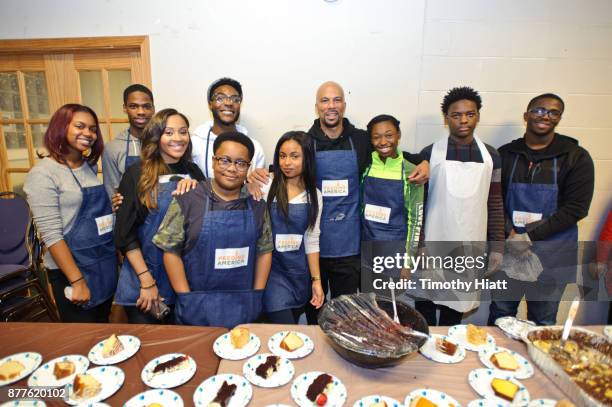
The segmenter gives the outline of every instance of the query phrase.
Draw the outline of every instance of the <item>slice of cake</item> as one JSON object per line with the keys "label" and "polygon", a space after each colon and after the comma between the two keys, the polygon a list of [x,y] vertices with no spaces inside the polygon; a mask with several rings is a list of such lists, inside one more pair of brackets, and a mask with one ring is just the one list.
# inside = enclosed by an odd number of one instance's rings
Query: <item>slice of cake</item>
{"label": "slice of cake", "polygon": [[250,340],[250,331],[246,328],[235,328],[230,331],[230,336],[231,342],[234,348],[240,349],[244,347]]}
{"label": "slice of cake", "polygon": [[309,386],[306,393],[306,397],[311,401],[319,406],[324,406],[327,401],[327,396],[333,387],[333,379],[330,375],[323,373],[316,377],[314,381]]}
{"label": "slice of cake", "polygon": [[260,364],[255,371],[256,375],[262,377],[263,379],[267,379],[275,372],[276,372],[280,364],[280,357],[271,355],[267,357],[264,363]]}
{"label": "slice of cake", "polygon": [[292,352],[302,347],[304,344],[303,340],[294,332],[289,332],[280,343],[280,348],[287,351]]}
{"label": "slice of cake", "polygon": [[493,354],[490,358],[491,362],[500,369],[507,370],[515,371],[520,367],[517,361],[509,352],[504,351]]}
{"label": "slice of cake", "polygon": [[456,353],[457,347],[457,345],[440,337],[436,337],[436,349],[441,352],[447,355],[452,356]]}
{"label": "slice of cake", "polygon": [[381,401],[370,404],[369,407],[388,407],[388,404],[383,400],[381,400]]}
{"label": "slice of cake", "polygon": [[469,343],[477,346],[485,344],[487,341],[487,333],[485,329],[479,328],[472,324],[468,324],[466,331],[466,337]]}
{"label": "slice of cake", "polygon": [[12,360],[3,363],[0,367],[0,380],[10,380],[20,375],[25,368],[23,364],[17,361]]}
{"label": "slice of cake", "polygon": [[512,402],[515,396],[519,389],[519,386],[507,380],[496,378],[494,378],[491,383],[491,386],[496,395],[508,401]]}
{"label": "slice of cake", "polygon": [[180,355],[182,356],[175,357],[165,362],[160,363],[153,368],[152,374],[153,376],[161,374],[168,373],[188,368],[189,366],[189,361],[188,356],[184,355]]}
{"label": "slice of cake", "polygon": [[152,403],[146,406],[147,407],[165,407],[162,404],[158,403]]}
{"label": "slice of cake", "polygon": [[103,358],[108,358],[116,355],[125,349],[124,348],[121,342],[118,337],[113,333],[109,338],[105,340],[102,350],[102,354]]}
{"label": "slice of cake", "polygon": [[75,372],[75,366],[73,362],[69,361],[64,361],[60,362],[55,362],[53,374],[57,380],[62,379],[71,375]]}
{"label": "slice of cake", "polygon": [[231,399],[234,395],[237,388],[236,384],[228,384],[227,381],[224,381],[212,402],[209,403],[207,407],[226,407]]}
{"label": "slice of cake", "polygon": [[76,374],[73,384],[73,390],[75,398],[87,399],[95,396],[101,391],[102,387],[99,381],[96,380],[93,376],[86,374]]}
{"label": "slice of cake", "polygon": [[409,407],[437,407],[437,404],[434,403],[428,399],[422,396],[418,396],[417,398],[412,400]]}

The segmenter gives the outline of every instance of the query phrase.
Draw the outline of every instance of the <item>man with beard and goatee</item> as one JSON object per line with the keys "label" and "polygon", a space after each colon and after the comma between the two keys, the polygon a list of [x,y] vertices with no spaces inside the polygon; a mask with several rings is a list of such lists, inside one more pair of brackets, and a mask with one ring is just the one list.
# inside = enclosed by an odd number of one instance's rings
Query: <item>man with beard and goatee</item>
{"label": "man with beard and goatee", "polygon": [[[323,196],[323,208],[321,218],[320,251],[320,263],[322,284],[325,294],[329,290],[332,298],[345,294],[355,293],[360,289],[361,266],[360,251],[361,247],[360,218],[361,213],[359,188],[361,175],[370,164],[373,149],[367,132],[356,128],[344,116],[346,105],[344,92],[341,86],[334,82],[325,82],[318,88],[315,107],[319,117],[314,122],[308,133],[311,137],[315,148],[317,185]],[[405,158],[418,165],[411,174],[406,174],[410,182],[424,183],[428,180],[429,164],[418,155],[404,153]],[[252,174],[251,180],[267,183],[267,171],[259,170]],[[307,306],[307,316],[309,324],[316,324],[316,309]]]}
{"label": "man with beard and goatee", "polygon": [[523,116],[526,126],[525,136],[503,146],[499,150],[502,160],[502,186],[505,203],[506,231],[509,251],[519,256],[530,249],[538,256],[543,269],[537,278],[515,280],[502,275],[497,278],[507,278],[508,290],[504,300],[493,301],[490,307],[489,325],[502,316],[515,316],[522,296],[527,297],[528,319],[540,325],[555,325],[559,302],[568,282],[575,282],[578,232],[577,222],[587,216],[594,190],[594,165],[589,153],[574,139],[554,132],[564,113],[564,102],[558,95],[548,93],[537,96],[530,101]]}
{"label": "man with beard and goatee", "polygon": [[[200,168],[208,179],[213,177],[213,143],[217,136],[226,132],[239,132],[248,136],[246,128],[237,123],[240,115],[240,111],[243,95],[242,86],[238,81],[225,77],[213,82],[209,87],[207,93],[208,105],[213,117],[213,121],[209,121],[196,128],[192,135],[193,152],[192,156],[193,160]],[[265,168],[265,158],[262,145],[256,140],[249,136],[255,147],[255,152],[251,164],[250,171],[256,168]]]}

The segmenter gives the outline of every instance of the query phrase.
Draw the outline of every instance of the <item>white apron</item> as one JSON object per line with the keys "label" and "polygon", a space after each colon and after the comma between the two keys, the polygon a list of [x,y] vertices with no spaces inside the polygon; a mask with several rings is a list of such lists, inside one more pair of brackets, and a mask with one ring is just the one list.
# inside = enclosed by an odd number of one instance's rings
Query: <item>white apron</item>
{"label": "white apron", "polygon": [[[433,146],[430,162],[430,176],[426,212],[425,233],[426,241],[433,242],[449,241],[466,242],[483,242],[483,247],[487,239],[487,204],[493,165],[492,159],[484,144],[478,137],[474,137],[483,159],[483,163],[446,160],[448,143],[448,138],[436,142]],[[479,292],[466,292],[457,291],[460,301],[434,300],[436,304],[444,305],[461,312],[467,312],[479,306]],[[444,281],[445,277],[441,270],[437,270],[437,281]]]}

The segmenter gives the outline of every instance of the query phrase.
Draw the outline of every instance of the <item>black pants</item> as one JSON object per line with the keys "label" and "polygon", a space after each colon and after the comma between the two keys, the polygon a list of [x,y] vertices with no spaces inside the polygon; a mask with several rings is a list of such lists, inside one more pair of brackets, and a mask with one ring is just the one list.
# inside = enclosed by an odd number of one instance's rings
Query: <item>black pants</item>
{"label": "black pants", "polygon": [[[341,295],[358,293],[360,286],[361,259],[359,255],[334,258],[320,258],[320,267],[322,287],[325,295],[329,292],[332,299]],[[306,316],[309,325],[317,325],[318,310],[309,303],[306,306]]]}
{"label": "black pants", "polygon": [[60,318],[62,322],[101,323],[108,323],[112,302],[112,297],[100,304],[90,309],[86,310],[79,306],[75,305],[66,298],[64,292],[65,287],[70,285],[68,280],[64,274],[58,269],[50,269],[48,272],[48,277],[51,284],[57,307],[59,312]]}
{"label": "black pants", "polygon": [[174,314],[172,310],[165,318],[160,320],[154,317],[152,314],[141,311],[138,307],[134,306],[123,306],[124,309],[127,315],[128,321],[131,324],[174,324]]}
{"label": "black pants", "polygon": [[[438,305],[431,301],[427,300],[419,300],[415,302],[415,307],[425,318],[429,326],[453,326],[461,323],[463,315],[463,313],[443,305]],[[440,316],[439,321],[437,321],[436,312],[439,307],[440,311]]]}

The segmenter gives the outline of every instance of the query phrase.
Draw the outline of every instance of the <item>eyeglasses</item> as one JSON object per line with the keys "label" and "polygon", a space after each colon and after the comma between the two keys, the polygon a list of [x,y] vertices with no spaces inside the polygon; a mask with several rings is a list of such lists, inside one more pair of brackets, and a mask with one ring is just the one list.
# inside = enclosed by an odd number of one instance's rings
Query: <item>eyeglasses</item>
{"label": "eyeglasses", "polygon": [[241,96],[237,95],[216,94],[215,96],[214,94],[212,99],[216,104],[220,105],[228,101],[229,101],[233,104],[240,104],[242,100]]}
{"label": "eyeglasses", "polygon": [[547,114],[550,119],[556,120],[560,118],[562,114],[562,112],[555,109],[551,110],[550,110],[540,107],[537,108],[534,108],[528,111],[533,116],[541,118],[547,116]]}
{"label": "eyeglasses", "polygon": [[237,159],[239,160],[233,160],[228,157],[222,156],[221,157],[213,156],[212,158],[216,160],[220,169],[224,170],[228,168],[234,163],[236,170],[242,172],[246,172],[250,166],[251,163],[243,160]]}

